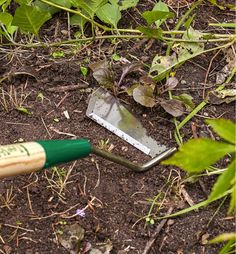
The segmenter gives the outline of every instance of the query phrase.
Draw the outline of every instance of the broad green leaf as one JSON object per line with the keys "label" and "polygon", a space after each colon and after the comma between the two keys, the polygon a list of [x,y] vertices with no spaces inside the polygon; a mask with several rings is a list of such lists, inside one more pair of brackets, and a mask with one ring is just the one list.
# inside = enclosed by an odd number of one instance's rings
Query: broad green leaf
{"label": "broad green leaf", "polygon": [[51,18],[51,17],[50,13],[41,10],[37,7],[36,6],[32,6],[22,5],[16,9],[12,24],[17,26],[24,32],[29,32],[33,34],[37,35],[40,28],[45,22]]}
{"label": "broad green leaf", "polygon": [[213,187],[210,195],[208,199],[211,200],[215,199],[216,198],[226,191],[231,188],[232,182],[233,178],[234,180],[235,174],[236,160],[234,160],[229,166],[218,178]]}
{"label": "broad green leaf", "polygon": [[117,4],[112,4],[108,3],[104,5],[97,10],[96,14],[99,19],[104,22],[111,25],[115,28],[117,28],[117,25],[119,21],[121,18],[121,13]]}
{"label": "broad green leaf", "polygon": [[122,12],[122,10],[126,10],[126,9],[134,7],[138,4],[139,0],[123,0],[119,1],[119,6],[120,4],[119,8]]}
{"label": "broad green leaf", "polygon": [[225,234],[221,234],[216,237],[208,242],[212,243],[218,243],[226,241],[232,240],[236,241],[236,233],[223,233]]}
{"label": "broad green leaf", "polygon": [[228,211],[228,214],[231,214],[235,212],[236,208],[236,180],[232,188],[232,190],[231,196],[230,203]]}
{"label": "broad green leaf", "polygon": [[13,34],[17,29],[17,27],[16,26],[12,26],[11,24],[13,19],[12,15],[6,12],[1,12],[0,15],[0,24],[3,24],[6,28],[7,32],[12,35],[13,35]]}
{"label": "broad green leaf", "polygon": [[69,8],[71,7],[71,5],[70,1],[66,0],[49,0],[52,2],[56,4],[64,7]]}
{"label": "broad green leaf", "polygon": [[224,119],[220,118],[222,119],[216,119],[206,120],[206,121],[213,129],[218,135],[227,141],[231,143],[236,144],[236,124],[229,120]]}
{"label": "broad green leaf", "polygon": [[60,9],[56,7],[48,5],[49,4],[44,3],[39,0],[36,0],[33,4],[38,7],[42,10],[46,12],[48,12],[52,15],[60,11]]}
{"label": "broad green leaf", "polygon": [[[169,12],[169,10],[168,5],[163,2],[161,0],[156,4],[155,5],[153,9],[153,11],[156,11]],[[162,19],[155,22],[155,23],[157,27],[158,28],[166,19],[167,18],[163,19]]]}
{"label": "broad green leaf", "polygon": [[84,30],[84,27],[87,22],[88,21],[84,18],[76,14],[70,17],[70,24],[73,26],[79,26],[80,29],[83,35]]}
{"label": "broad green leaf", "polygon": [[105,5],[108,1],[109,0],[75,0],[72,2],[76,2],[77,3],[77,7],[79,7],[83,9],[91,18],[93,18],[95,14],[101,6]]}
{"label": "broad green leaf", "polygon": [[31,3],[33,0],[15,0],[15,3],[16,1],[19,5],[26,4],[27,5]]}
{"label": "broad green leaf", "polygon": [[161,28],[157,28],[143,27],[140,26],[136,28],[144,34],[151,38],[160,39],[162,38],[162,30]]}
{"label": "broad green leaf", "polygon": [[[191,42],[184,42],[180,43],[175,43],[172,48],[173,51],[176,51],[170,56],[160,56],[158,55],[154,57],[150,70],[150,74],[154,75],[155,76],[151,76],[157,81],[159,81],[165,78],[166,74],[170,72],[172,69],[190,59],[203,53],[204,53],[204,45],[203,43]],[[183,34],[182,39],[187,40],[198,40],[202,38],[202,34],[199,32],[194,30],[190,27],[188,31],[187,31]]]}
{"label": "broad green leaf", "polygon": [[156,103],[154,97],[153,93],[153,89],[149,86],[144,86],[140,85],[133,89],[133,97],[135,101],[146,107],[151,107],[155,106]]}
{"label": "broad green leaf", "polygon": [[142,15],[145,20],[147,21],[148,25],[150,25],[158,20],[162,20],[168,18],[170,18],[174,16],[174,14],[170,12],[160,11],[145,11]]}
{"label": "broad green leaf", "polygon": [[227,143],[219,142],[209,139],[192,139],[180,147],[178,152],[177,152],[170,158],[164,161],[163,164],[168,165],[174,165],[179,167],[189,172],[201,172],[207,167],[215,163],[225,155],[228,153],[231,153],[235,151],[235,146]]}

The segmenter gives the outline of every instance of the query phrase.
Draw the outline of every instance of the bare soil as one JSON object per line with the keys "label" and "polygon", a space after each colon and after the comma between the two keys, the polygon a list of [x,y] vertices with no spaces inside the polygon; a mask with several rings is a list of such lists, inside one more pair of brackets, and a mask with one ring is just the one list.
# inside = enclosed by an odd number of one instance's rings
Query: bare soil
{"label": "bare soil", "polygon": [[[137,173],[94,156],[52,169],[48,169],[29,175],[0,179],[0,253],[23,254],[70,253],[60,242],[60,236],[67,225],[78,224],[85,230],[81,246],[81,250],[90,243],[94,249],[102,243],[112,242],[113,248],[111,253],[143,253],[145,246],[156,231],[161,220],[156,219],[154,225],[145,225],[145,219],[140,219],[147,215],[151,205],[151,199],[160,194],[159,203],[163,201],[160,211],[156,205],[154,211],[157,216],[165,215],[170,208],[176,211],[189,206],[187,201],[192,200],[195,204],[206,199],[216,177],[202,177],[192,182],[183,182],[187,175],[179,169],[160,165],[145,173]],[[149,64],[155,54],[164,52],[165,47],[158,42],[140,44],[139,40],[126,40],[113,44],[109,42],[91,42],[75,49],[69,48],[12,48],[0,47],[0,77],[4,77],[10,71],[12,75],[0,84],[5,93],[1,92],[0,103],[0,128],[1,132],[0,141],[1,145],[23,141],[29,141],[43,139],[71,139],[73,134],[76,138],[86,137],[95,145],[108,139],[113,152],[134,161],[143,162],[150,158],[140,152],[86,117],[85,113],[89,96],[92,90],[96,89],[98,85],[90,73],[84,78],[80,71],[80,67],[104,58],[110,59],[113,52],[133,61],[135,57]],[[218,244],[206,244],[206,241],[221,233],[234,231],[235,223],[233,218],[227,218],[227,199],[222,206],[220,202],[179,217],[168,220],[159,233],[151,249],[152,253],[180,254],[195,253],[217,254],[222,245]],[[143,123],[152,137],[169,147],[176,146],[173,135],[174,125],[171,117],[158,106],[150,109],[140,106],[127,96],[122,96],[122,101]],[[177,70],[177,79],[187,81],[182,82],[173,93],[177,94],[185,92],[192,96],[196,105],[202,101],[203,85],[209,64],[214,53],[198,57],[187,62]],[[222,117],[235,120],[235,112],[234,103],[217,105],[208,105],[181,130],[185,141],[193,136],[193,123],[197,128],[196,132],[198,136],[215,136],[203,121],[207,117]],[[195,28],[204,30],[208,23],[215,18],[218,22],[231,20],[232,16],[211,6],[203,5],[196,11]],[[42,38],[55,40],[55,24],[59,24],[58,37],[63,40],[61,32],[67,26],[62,16],[57,16],[47,23],[42,31]],[[225,64],[223,52],[213,62],[207,84],[214,84],[216,74]],[[126,13],[122,22],[131,17],[132,27],[139,23],[137,10],[131,10]],[[60,87],[87,84],[89,89],[76,89],[62,92]],[[65,58],[52,58],[51,53],[58,50],[65,50]],[[30,115],[20,113],[15,107],[20,104],[29,110]],[[126,83],[138,81],[138,74],[132,74],[126,78]],[[83,210],[86,206],[85,217],[73,216],[78,208]],[[73,167],[64,187],[60,184],[71,167]],[[7,205],[4,201],[10,192],[12,200]],[[143,11],[146,3],[142,0],[138,9]],[[70,118],[65,118],[64,111],[68,111]],[[8,98],[6,92],[11,94],[12,100]],[[40,99],[39,94],[43,94],[44,100]],[[179,9],[180,13],[188,7]],[[185,118],[186,114],[178,120]]]}

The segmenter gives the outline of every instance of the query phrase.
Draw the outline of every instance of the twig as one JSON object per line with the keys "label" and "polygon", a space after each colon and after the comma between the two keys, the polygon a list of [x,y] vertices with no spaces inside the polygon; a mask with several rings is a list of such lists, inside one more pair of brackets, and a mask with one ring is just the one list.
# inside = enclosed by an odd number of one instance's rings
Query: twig
{"label": "twig", "polygon": [[47,91],[54,92],[66,92],[75,90],[79,89],[83,89],[88,87],[88,84],[79,84],[75,85],[71,85],[63,86],[48,88]]}
{"label": "twig", "polygon": [[214,60],[221,51],[223,49],[219,49],[216,53],[211,59],[206,73],[204,83],[202,98],[204,99],[205,97],[205,90],[208,77],[212,64]]}
{"label": "twig", "polygon": [[52,136],[49,131],[47,127],[43,118],[41,116],[41,120],[50,138],[51,140]]}
{"label": "twig", "polygon": [[[150,240],[147,242],[144,250],[142,254],[148,254],[150,251],[154,243],[155,242],[158,235],[164,226],[167,221],[167,219],[163,219],[159,224],[156,229]],[[170,215],[172,212],[174,208],[172,207],[170,207],[167,213],[167,215]]]}

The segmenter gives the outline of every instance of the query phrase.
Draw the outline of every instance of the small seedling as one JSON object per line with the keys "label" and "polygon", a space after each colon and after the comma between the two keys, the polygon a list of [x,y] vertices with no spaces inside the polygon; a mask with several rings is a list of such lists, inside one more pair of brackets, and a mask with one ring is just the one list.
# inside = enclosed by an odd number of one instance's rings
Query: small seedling
{"label": "small seedling", "polygon": [[80,66],[80,70],[83,76],[86,77],[88,72],[88,68],[83,66]]}
{"label": "small seedling", "polygon": [[64,51],[55,51],[51,54],[53,58],[60,58],[65,57],[65,55]]}

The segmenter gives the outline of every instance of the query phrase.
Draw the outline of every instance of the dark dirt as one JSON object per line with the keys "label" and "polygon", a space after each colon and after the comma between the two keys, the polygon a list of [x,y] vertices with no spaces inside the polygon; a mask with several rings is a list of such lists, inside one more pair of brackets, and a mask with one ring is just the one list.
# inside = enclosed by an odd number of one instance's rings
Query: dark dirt
{"label": "dark dirt", "polygon": [[[91,156],[76,162],[58,166],[59,177],[54,169],[48,169],[29,175],[7,178],[0,181],[0,197],[5,197],[12,190],[12,200],[9,207],[4,207],[4,200],[0,198],[0,253],[34,254],[59,253],[69,253],[58,241],[58,237],[65,226],[76,223],[85,229],[85,236],[81,246],[91,243],[93,247],[102,243],[111,242],[113,246],[111,253],[143,253],[146,244],[158,226],[159,220],[153,225],[145,225],[145,220],[141,218],[147,215],[151,205],[150,200],[159,194],[158,204],[164,200],[160,208],[154,208],[157,216],[164,215],[171,206],[176,211],[189,206],[181,191],[183,187],[195,204],[207,198],[215,177],[203,177],[192,183],[184,183],[185,174],[176,168],[159,165],[147,172],[139,174],[94,156]],[[96,146],[100,141],[109,139],[109,145],[115,146],[112,151],[131,160],[141,162],[149,158],[89,119],[85,115],[89,93],[98,86],[90,72],[87,78],[83,77],[79,69],[80,65],[87,66],[87,58],[91,63],[105,57],[109,59],[114,52],[132,61],[134,56],[149,63],[157,52],[164,52],[159,43],[154,42],[149,50],[145,50],[146,44],[140,45],[135,39],[114,44],[92,42],[75,50],[65,49],[66,57],[57,59],[51,57],[50,53],[61,48],[43,49],[39,48],[31,49],[16,48],[8,51],[0,48],[0,78],[10,71],[12,76],[1,83],[0,112],[1,145],[23,141],[29,141],[43,139],[70,139],[72,134],[78,138],[85,137],[90,139]],[[234,231],[235,225],[233,218],[227,220],[227,202],[215,213],[221,202],[216,202],[207,207],[173,219],[169,219],[157,237],[151,253],[181,254],[179,253],[216,254],[223,245],[205,244],[204,239],[210,239],[221,233]],[[122,96],[127,106],[142,122],[152,137],[170,147],[175,146],[175,140],[172,135],[174,128],[171,117],[160,108],[147,109],[137,104],[126,96]],[[177,70],[177,78],[187,82],[179,85],[175,93],[189,93],[197,105],[202,99],[203,84],[209,63],[214,53],[194,58],[191,62],[187,62]],[[193,136],[191,125],[196,123],[198,136],[208,136],[212,134],[204,123],[205,117],[223,117],[235,120],[235,109],[233,103],[218,105],[208,105],[181,130],[185,140]],[[207,23],[214,17],[219,22],[233,18],[213,7],[204,5],[197,11],[196,22],[196,29],[205,29]],[[22,106],[27,108],[31,115],[21,114],[4,93],[8,104],[4,106],[3,90],[16,96],[15,103],[22,101],[22,96],[28,95]],[[214,70],[208,82],[215,82],[215,73],[225,65],[219,54],[210,69]],[[88,84],[88,89],[60,92],[59,87],[78,84]],[[59,183],[71,167],[73,168],[66,185],[60,192]],[[78,208],[82,209],[87,206],[85,217],[73,216]],[[52,38],[54,21],[50,21],[48,37]],[[127,77],[127,82],[133,79],[138,81],[138,75],[133,74]],[[134,17],[138,14],[133,10],[125,15]],[[22,74],[14,75],[18,70],[32,74]],[[64,110],[69,112],[70,119],[65,118]],[[40,92],[44,95],[43,102],[38,96]],[[143,0],[139,10],[144,10]],[[56,87],[55,91],[49,90]]]}

